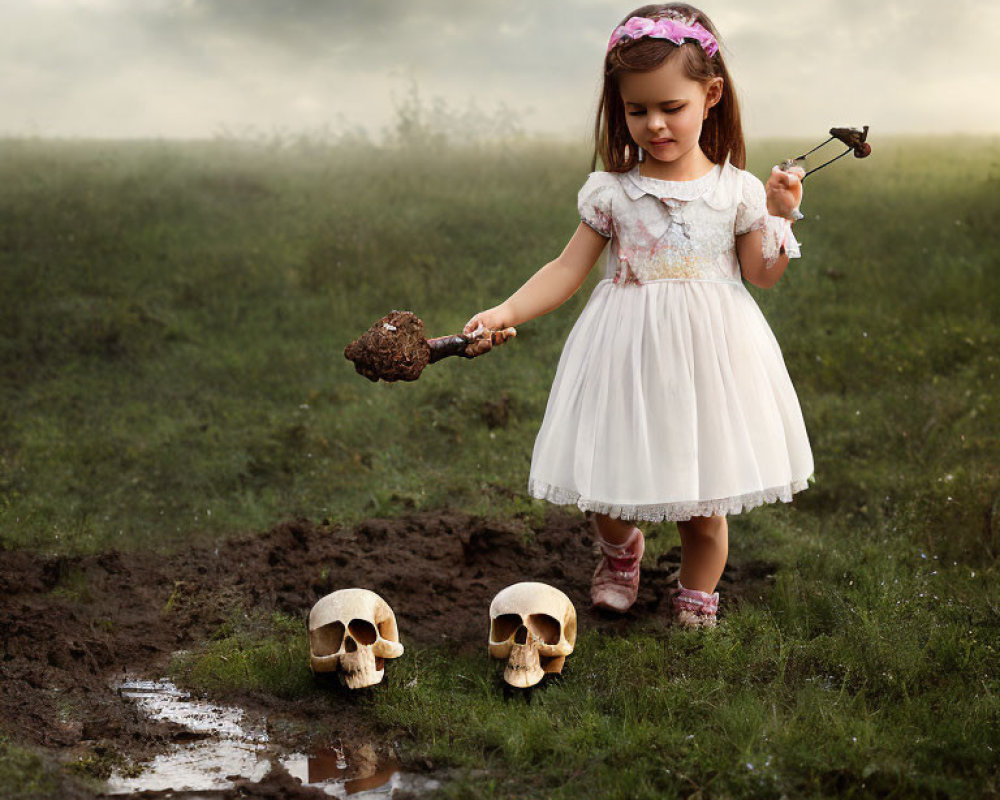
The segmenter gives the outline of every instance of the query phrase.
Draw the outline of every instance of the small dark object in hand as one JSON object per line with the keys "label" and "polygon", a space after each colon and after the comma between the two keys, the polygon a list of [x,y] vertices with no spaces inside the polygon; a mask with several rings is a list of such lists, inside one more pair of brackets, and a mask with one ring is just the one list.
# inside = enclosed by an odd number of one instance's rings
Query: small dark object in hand
{"label": "small dark object in hand", "polygon": [[847,145],[853,152],[856,158],[864,158],[871,154],[871,146],[866,142],[869,126],[865,125],[862,129],[845,127],[841,128],[830,128],[831,138],[835,138]]}
{"label": "small dark object in hand", "polygon": [[802,179],[852,152],[856,158],[867,158],[871,153],[872,148],[866,141],[869,128],[866,124],[863,128],[847,127],[836,127],[829,129],[830,137],[826,140],[805,153],[793,159],[789,159],[781,164],[781,168],[786,171],[804,161],[807,156],[834,140],[838,140],[848,147],[843,153],[808,171],[803,175]]}
{"label": "small dark object in hand", "polygon": [[476,336],[452,335],[428,340],[424,336],[424,322],[411,312],[394,310],[371,326],[367,331],[345,348],[345,357],[354,363],[357,372],[374,382],[381,379],[388,382],[417,380],[426,366],[448,356],[476,357],[516,335],[514,328],[489,332]]}

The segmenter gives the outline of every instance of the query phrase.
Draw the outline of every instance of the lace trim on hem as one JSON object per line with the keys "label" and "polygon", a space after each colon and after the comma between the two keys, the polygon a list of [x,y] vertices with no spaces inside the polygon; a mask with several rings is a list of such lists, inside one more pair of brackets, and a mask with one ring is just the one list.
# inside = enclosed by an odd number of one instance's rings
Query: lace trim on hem
{"label": "lace trim on hem", "polygon": [[738,514],[764,504],[778,501],[791,502],[793,494],[808,487],[808,480],[802,480],[781,486],[721,499],[654,504],[623,505],[582,498],[579,493],[532,479],[528,487],[529,494],[533,497],[561,505],[575,504],[581,511],[590,511],[625,520],[640,520],[650,522],[673,521],[685,521],[697,516],[731,515]]}

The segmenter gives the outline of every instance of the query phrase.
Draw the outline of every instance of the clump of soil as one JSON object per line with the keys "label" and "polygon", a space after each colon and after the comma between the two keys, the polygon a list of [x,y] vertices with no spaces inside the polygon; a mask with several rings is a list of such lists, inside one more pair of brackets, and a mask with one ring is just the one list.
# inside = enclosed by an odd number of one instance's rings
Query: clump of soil
{"label": "clump of soil", "polygon": [[431,349],[424,335],[424,322],[411,312],[394,310],[376,322],[363,334],[344,349],[345,357],[353,362],[358,373],[375,382],[381,379],[387,381],[416,381],[430,361]]}
{"label": "clump of soil", "polygon": [[[452,512],[426,512],[393,519],[370,519],[350,528],[295,519],[268,531],[170,555],[113,552],[81,557],[50,557],[17,551],[0,553],[0,717],[14,741],[50,748],[68,758],[105,749],[131,759],[143,758],[186,734],[176,726],[148,721],[136,707],[112,695],[108,685],[123,672],[157,675],[174,651],[201,643],[229,619],[235,607],[305,616],[317,599],[336,589],[357,586],[376,590],[394,608],[404,645],[444,645],[485,655],[489,603],[499,590],[517,581],[540,580],[564,590],[577,607],[581,627],[623,632],[640,620],[666,619],[668,594],[679,566],[679,547],[644,565],[639,599],[632,611],[621,617],[604,616],[589,609],[589,582],[596,560],[590,524],[580,516],[553,510],[544,523],[533,529],[521,520],[493,520]],[[294,718],[306,722],[335,720],[345,739],[378,741],[371,722],[346,693],[331,692],[322,706],[267,696],[228,698],[271,718]],[[725,599],[722,614],[749,593],[761,593],[771,564],[729,564],[719,587]]]}

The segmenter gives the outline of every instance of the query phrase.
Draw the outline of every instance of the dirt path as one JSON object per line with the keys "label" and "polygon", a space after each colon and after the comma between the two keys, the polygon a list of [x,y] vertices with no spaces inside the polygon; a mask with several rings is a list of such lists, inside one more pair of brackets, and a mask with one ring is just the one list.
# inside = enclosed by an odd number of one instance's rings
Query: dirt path
{"label": "dirt path", "polygon": [[[540,580],[564,589],[576,606],[584,629],[627,630],[637,619],[660,613],[680,559],[676,549],[643,566],[643,586],[634,612],[614,619],[590,612],[587,594],[595,559],[590,529],[582,517],[553,512],[539,529],[531,530],[519,521],[498,521],[447,512],[368,520],[352,528],[298,521],[284,523],[263,534],[237,538],[171,555],[114,552],[82,557],[45,557],[18,551],[0,553],[0,716],[13,741],[47,748],[64,760],[80,752],[117,752],[134,759],[151,755],[182,734],[175,726],[149,723],[134,706],[114,696],[107,686],[121,672],[157,674],[174,651],[201,643],[239,607],[304,617],[318,598],[340,587],[359,586],[374,589],[394,607],[404,643],[422,645],[450,644],[466,651],[485,651],[488,605],[498,590],[520,580]],[[728,566],[721,587],[729,608],[745,595],[762,591],[771,564],[756,563]],[[357,742],[359,731],[377,741],[377,733],[345,696],[331,699],[345,736]],[[317,708],[258,696],[259,710],[308,720]],[[243,785],[238,796],[267,796],[264,781],[260,792]]]}

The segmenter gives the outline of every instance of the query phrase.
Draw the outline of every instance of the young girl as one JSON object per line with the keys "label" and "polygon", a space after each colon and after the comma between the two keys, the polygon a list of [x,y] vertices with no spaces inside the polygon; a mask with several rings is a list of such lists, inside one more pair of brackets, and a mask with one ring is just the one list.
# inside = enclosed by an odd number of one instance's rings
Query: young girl
{"label": "young girl", "polygon": [[787,219],[795,215],[802,195],[800,176],[774,169],[766,185],[744,170],[745,150],[737,98],[710,19],[690,5],[673,3],[643,6],[630,14],[612,34],[605,59],[603,96],[595,127],[596,149],[607,171],[591,173],[578,196],[581,223],[561,255],[543,267],[503,304],[474,315],[464,331],[513,327],[555,309],[577,290],[603,250],[607,249],[604,273],[566,341],[534,448],[529,483],[530,495],[590,512],[602,555],[590,589],[594,606],[623,612],[636,600],[644,540],[634,521],[677,520],[682,546],[682,565],[671,603],[677,620],[686,627],[714,626],[718,602],[716,588],[728,555],[727,515],[790,496],[805,487],[814,467],[801,412],[776,340],[741,279],[760,287],[773,287],[798,249]]}

